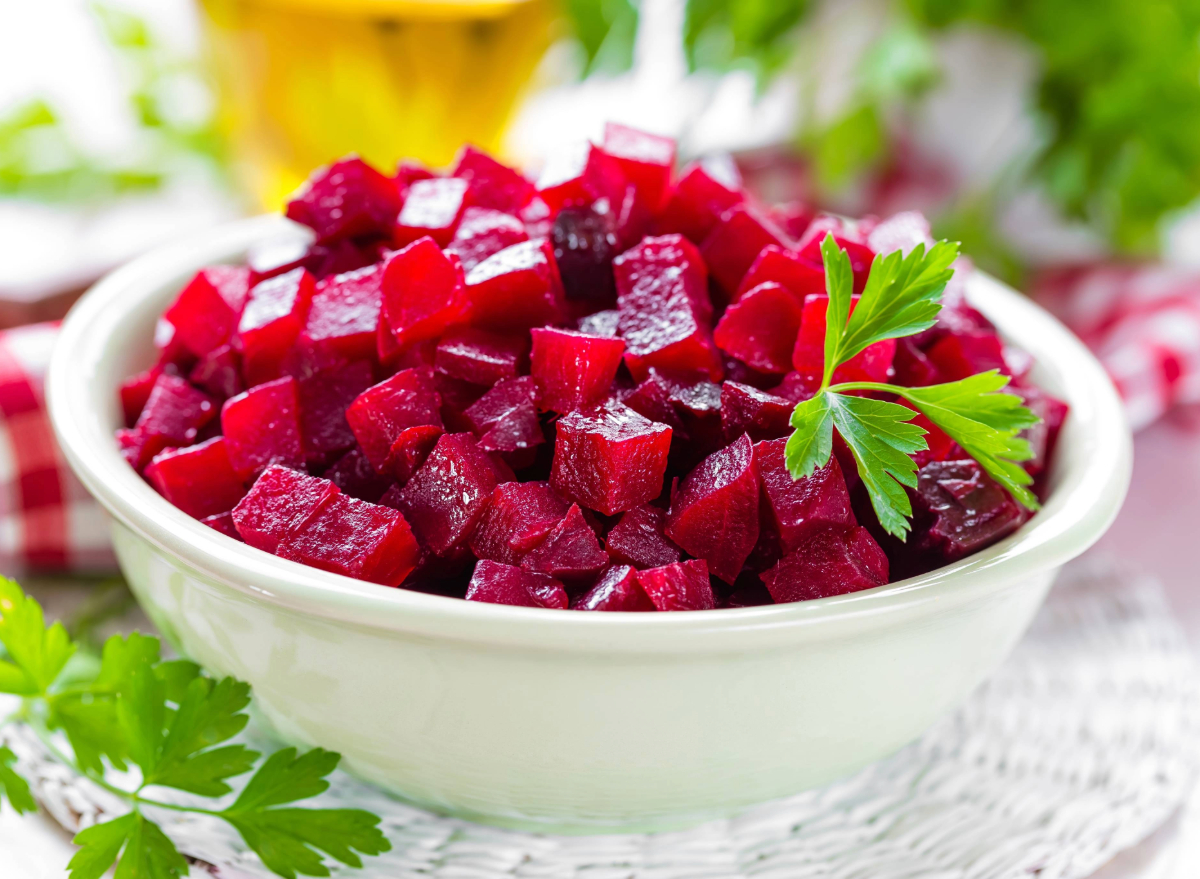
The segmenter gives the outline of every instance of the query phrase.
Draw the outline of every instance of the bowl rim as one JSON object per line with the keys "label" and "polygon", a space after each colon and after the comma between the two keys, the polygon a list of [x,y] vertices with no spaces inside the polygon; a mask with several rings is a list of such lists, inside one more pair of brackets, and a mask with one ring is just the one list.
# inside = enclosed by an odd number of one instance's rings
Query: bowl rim
{"label": "bowl rim", "polygon": [[479,643],[607,655],[758,648],[888,626],[982,598],[1018,580],[1056,568],[1086,550],[1106,530],[1122,504],[1130,476],[1133,448],[1121,401],[1101,365],[1071,332],[1035,303],[978,271],[967,282],[968,298],[1013,341],[1030,352],[1072,410],[1056,451],[1053,490],[1040,512],[1010,537],[976,554],[926,574],[847,595],[782,605],[672,614],[576,613],[496,605],[379,586],[275,557],[221,534],[169,504],[125,463],[111,437],[116,410],[116,387],[98,387],[103,364],[112,360],[128,318],[161,313],[161,302],[201,266],[240,258],[254,244],[307,234],[277,214],[238,220],[143,255],[104,277],[79,300],[65,319],[47,372],[46,389],[49,414],[63,454],[81,481],[115,519],[191,569],[292,613],[338,620],[361,627]]}

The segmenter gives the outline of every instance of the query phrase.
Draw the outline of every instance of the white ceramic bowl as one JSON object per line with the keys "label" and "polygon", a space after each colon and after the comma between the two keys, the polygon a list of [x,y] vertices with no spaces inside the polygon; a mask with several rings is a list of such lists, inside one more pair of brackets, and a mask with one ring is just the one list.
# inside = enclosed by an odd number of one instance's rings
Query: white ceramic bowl
{"label": "white ceramic bowl", "polygon": [[1036,380],[1071,405],[1052,471],[1052,492],[1043,510],[1015,535],[965,560],[924,576],[841,597],[780,606],[674,614],[590,614],[478,604],[359,582],[273,557],[212,531],[160,498],[121,458],[111,435],[120,422],[117,389],[122,380],[151,362],[154,321],[186,280],[202,265],[241,259],[250,244],[301,230],[278,218],[264,216],[140,258],[98,283],[68,315],[48,376],[49,409],[61,446],[75,472],[112,515],[115,547],[127,579],[152,620],[181,651],[212,670],[251,682],[261,713],[285,741],[339,750],[348,769],[430,809],[507,826],[563,832],[646,830],[683,826],[831,781],[902,747],[957,704],[1005,658],[1032,618],[1060,566],[1090,546],[1108,526],[1123,500],[1130,473],[1131,443],[1118,398],[1100,366],[1073,335],[1034,304],[991,279],[976,275],[970,298],[1012,340],[1037,357]]}

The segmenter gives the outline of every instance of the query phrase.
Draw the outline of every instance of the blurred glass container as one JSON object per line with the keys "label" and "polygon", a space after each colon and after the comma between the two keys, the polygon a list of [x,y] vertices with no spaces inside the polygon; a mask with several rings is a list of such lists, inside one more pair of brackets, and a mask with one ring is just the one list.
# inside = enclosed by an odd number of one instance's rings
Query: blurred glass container
{"label": "blurred glass container", "polygon": [[518,98],[550,42],[555,16],[551,0],[201,0],[212,70],[218,86],[221,124],[230,142],[238,177],[265,209],[277,209],[312,169],[353,151],[388,173],[400,158],[413,157],[436,167],[449,163],[462,142],[495,151]]}

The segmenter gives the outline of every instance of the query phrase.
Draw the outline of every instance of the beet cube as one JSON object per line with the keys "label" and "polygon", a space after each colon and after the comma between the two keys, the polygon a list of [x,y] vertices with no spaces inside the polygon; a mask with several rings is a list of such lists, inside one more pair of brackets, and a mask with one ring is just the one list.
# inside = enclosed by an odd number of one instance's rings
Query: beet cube
{"label": "beet cube", "polygon": [[657,610],[638,583],[637,572],[631,567],[622,565],[610,568],[603,574],[592,588],[572,605],[572,609],[584,611],[631,612],[647,612]]}
{"label": "beet cube", "polygon": [[931,550],[945,562],[954,561],[986,547],[1011,534],[1026,520],[1024,512],[1000,485],[993,480],[975,460],[933,461],[919,470],[914,508],[918,523],[928,522],[928,529],[917,537],[921,548]]}
{"label": "beet cube", "polygon": [[610,204],[618,204],[626,185],[624,174],[616,161],[599,147],[589,143],[582,143],[558,151],[549,157],[537,182],[538,194],[554,213],[567,206],[591,204],[599,199],[607,198]]}
{"label": "beet cube", "polygon": [[444,427],[451,432],[463,432],[472,430],[471,423],[464,413],[470,406],[484,395],[488,389],[486,386],[476,385],[448,375],[435,369],[434,382],[442,402],[440,411]]}
{"label": "beet cube", "polygon": [[658,611],[706,610],[715,608],[715,599],[709,579],[707,565],[703,559],[696,559],[637,572],[638,584]]}
{"label": "beet cube", "polygon": [[418,536],[423,548],[442,556],[457,546],[465,546],[471,537],[499,480],[494,465],[470,434],[449,434],[441,436],[422,466],[399,493],[397,500],[400,508]]}
{"label": "beet cube", "polygon": [[199,357],[226,343],[236,327],[249,292],[250,271],[244,267],[214,266],[199,271],[162,315],[175,330],[174,341],[182,345],[193,355]]}
{"label": "beet cube", "polygon": [[262,281],[252,289],[238,324],[236,341],[242,353],[243,369],[247,385],[251,387],[278,377],[284,357],[296,341],[306,322],[316,282],[306,269],[296,269],[290,272]]}
{"label": "beet cube", "polygon": [[547,535],[544,540],[523,557],[521,564],[523,570],[545,574],[567,583],[592,582],[609,565],[609,557],[601,547],[594,531],[588,523],[578,505],[573,504],[567,514]]}
{"label": "beet cube", "polygon": [[500,332],[526,329],[535,326],[561,323],[564,315],[562,285],[549,245],[546,241],[532,240],[513,245],[493,255],[473,268],[466,276],[466,293],[471,306],[471,320],[477,326]]}
{"label": "beet cube", "polygon": [[531,373],[537,381],[542,408],[564,414],[570,411],[598,404],[608,396],[625,348],[625,343],[619,339],[591,336],[571,330],[552,328],[533,328],[532,334]]}
{"label": "beet cube", "polygon": [[178,376],[163,371],[156,380],[133,430],[126,433],[127,457],[139,471],[157,454],[169,446],[183,447],[195,443],[200,431],[217,415],[217,408],[214,400]]}
{"label": "beet cube", "polygon": [[529,355],[529,340],[523,335],[504,335],[473,327],[461,327],[449,331],[436,346],[435,364],[439,372],[476,385],[490,387],[502,380],[516,377],[527,370]]}
{"label": "beet cube", "polygon": [[759,506],[758,469],[755,462],[753,445],[746,435],[727,447],[708,456],[683,480],[673,497],[665,531],[672,540],[692,555],[705,559],[711,573],[728,583],[733,583],[757,542],[759,534]]}
{"label": "beet cube", "polygon": [[159,376],[163,373],[164,369],[163,365],[155,365],[149,369],[139,373],[124,381],[120,386],[119,391],[125,427],[132,427],[138,419]]}
{"label": "beet cube", "polygon": [[784,247],[786,235],[767,219],[745,203],[730,208],[725,212],[703,241],[701,252],[711,275],[728,297],[732,298],[746,273],[764,248],[769,245]]}
{"label": "beet cube", "polygon": [[486,153],[468,145],[461,148],[450,176],[468,181],[467,204],[483,208],[512,213],[517,212],[529,202],[535,191],[533,184],[517,171],[497,161]]}
{"label": "beet cube", "polygon": [[1006,374],[1010,372],[1004,358],[1003,345],[998,335],[990,331],[951,333],[942,337],[925,352],[928,359],[936,369],[942,381],[956,381],[978,373],[994,369]]}
{"label": "beet cube", "polygon": [[412,184],[420,180],[427,180],[438,176],[436,173],[415,159],[401,159],[397,165],[394,180],[398,190],[402,197],[406,195]]}
{"label": "beet cube", "polygon": [[214,396],[223,399],[233,396],[245,390],[242,374],[242,362],[240,353],[227,344],[215,348],[199,360],[189,373],[189,381]]}
{"label": "beet cube", "polygon": [[537,546],[567,515],[570,506],[556,494],[547,482],[506,482],[497,486],[470,542],[471,551],[478,557],[518,566],[524,555]]}
{"label": "beet cube", "polygon": [[771,394],[788,400],[795,404],[812,398],[820,387],[821,375],[810,375],[793,371],[784,376],[780,384],[770,389]]}
{"label": "beet cube", "polygon": [[854,291],[860,294],[865,286],[875,254],[858,230],[848,226],[839,218],[828,216],[819,216],[811,223],[797,244],[796,251],[799,256],[816,265],[824,266],[820,246],[827,234],[832,234],[837,245],[846,251],[849,259],[854,277]]}
{"label": "beet cube", "polygon": [[898,339],[895,357],[893,362],[895,383],[908,387],[919,387],[941,383],[943,379],[938,369],[910,337]]}
{"label": "beet cube", "polygon": [[289,218],[312,228],[320,242],[329,242],[352,237],[386,234],[400,207],[399,193],[394,182],[380,173],[356,156],[349,156],[313,173],[305,184],[287,204],[286,214]]}
{"label": "beet cube", "polygon": [[503,380],[465,410],[464,415],[471,429],[479,438],[480,447],[489,452],[517,452],[542,444],[545,440],[538,417],[536,403],[536,383],[532,375]]}
{"label": "beet cube", "polygon": [[673,439],[681,443],[686,437],[683,421],[672,399],[676,386],[655,369],[650,369],[647,376],[632,389],[620,395],[621,401],[632,409],[650,420],[672,427],[676,434]]}
{"label": "beet cube", "polygon": [[565,295],[569,301],[591,309],[611,304],[615,301],[612,261],[619,250],[619,242],[609,217],[589,206],[565,207],[555,217],[550,236],[555,260],[561,277]]}
{"label": "beet cube", "polygon": [[803,303],[805,295],[826,292],[823,265],[819,262],[815,263],[777,245],[767,245],[760,252],[745,274],[738,288],[735,301],[751,289],[763,283],[772,282],[780,284],[794,295],[798,303]]}
{"label": "beet cube", "polygon": [[720,349],[763,373],[784,374],[792,368],[792,354],[801,324],[801,306],[787,289],[775,282],[765,282],[748,291],[737,301],[728,307],[714,330],[714,341]]}
{"label": "beet cube", "polygon": [[856,524],[846,483],[836,457],[831,456],[830,461],[807,478],[795,480],[787,468],[785,460],[786,438],[757,442],[755,452],[762,488],[762,526],[785,554],[795,551],[812,532],[834,525],[847,526]]}
{"label": "beet cube", "polygon": [[650,421],[619,402],[609,401],[596,407],[567,414],[557,422],[557,438],[552,464],[551,483],[561,495],[587,508],[610,516],[639,506],[661,494],[672,434],[671,427]]}
{"label": "beet cube", "polygon": [[201,518],[201,522],[211,528],[235,540],[243,542],[235,527],[231,511]]}
{"label": "beet cube", "polygon": [[443,253],[431,238],[425,237],[418,240],[391,256],[385,264],[382,277],[383,311],[398,344],[402,347],[424,340],[438,338],[448,327],[466,320],[468,307],[463,288],[463,273],[456,257]]}
{"label": "beet cube", "polygon": [[439,247],[445,247],[450,241],[466,204],[468,181],[456,178],[435,178],[415,181],[409,188],[392,230],[393,243],[400,248],[426,236],[432,238]]}
{"label": "beet cube", "polygon": [[1053,454],[1061,428],[1069,412],[1069,405],[1034,386],[1023,386],[1011,388],[1024,399],[1026,406],[1042,420],[1023,431],[1022,435],[1029,443],[1035,456],[1022,465],[1032,476],[1039,476],[1044,472]]}
{"label": "beet cube", "polygon": [[177,507],[195,518],[201,518],[231,511],[246,493],[244,484],[234,471],[230,463],[224,438],[217,437],[193,446],[166,451],[156,456],[146,468],[145,476],[160,494]]}
{"label": "beet cube", "polygon": [[[800,328],[792,357],[793,364],[797,372],[819,381],[824,371],[824,342],[826,330],[826,313],[829,300],[827,294],[812,294],[805,298]],[[860,381],[887,382],[896,350],[896,340],[888,339],[872,344],[836,369],[833,378],[834,383]],[[851,314],[857,304],[859,297],[854,295],[851,304]]]}
{"label": "beet cube", "polygon": [[656,213],[664,204],[676,155],[676,145],[673,139],[659,136],[610,122],[605,125],[603,141],[604,151],[613,157],[629,182],[633,185],[650,212]]}
{"label": "beet cube", "polygon": [[735,585],[735,589],[719,606],[725,608],[736,608],[761,606],[773,604],[773,600],[769,592],[758,577],[751,572],[744,572]]}
{"label": "beet cube", "polygon": [[521,220],[509,214],[487,208],[469,207],[465,211],[452,240],[445,250],[458,256],[465,271],[469,271],[489,257],[512,245],[528,240],[528,234]]}
{"label": "beet cube", "polygon": [[373,383],[372,367],[367,361],[356,361],[298,380],[298,392],[302,437],[307,460],[320,463],[328,461],[333,453],[342,452],[354,446],[355,438],[344,413],[354,400]]}
{"label": "beet cube", "polygon": [[823,527],[809,534],[796,549],[761,576],[775,603],[801,601],[840,595],[884,585],[888,582],[888,558],[866,529],[855,525]]}
{"label": "beet cube", "polygon": [[682,551],[665,535],[666,511],[652,505],[644,505],[624,513],[619,521],[609,532],[606,539],[606,549],[613,562],[620,565],[629,565],[639,569],[660,567],[680,561]]}
{"label": "beet cube", "polygon": [[696,244],[702,243],[725,211],[743,202],[745,197],[739,181],[733,180],[715,162],[707,160],[687,165],[675,186],[657,220],[657,227],[661,234],[680,233]]}
{"label": "beet cube", "polygon": [[596,312],[583,317],[578,321],[577,330],[588,335],[610,338],[615,338],[619,336],[618,328],[619,314],[617,310],[612,309]]}
{"label": "beet cube", "polygon": [[314,477],[283,466],[273,465],[264,470],[246,495],[233,509],[232,518],[240,536],[248,545],[274,554],[281,541],[298,532],[309,519],[340,493],[331,481]]}
{"label": "beet cube", "polygon": [[516,567],[484,559],[477,563],[466,592],[466,600],[525,607],[541,607],[555,609],[565,609],[569,602],[562,585],[549,576],[524,571]]}
{"label": "beet cube", "polygon": [[349,496],[377,504],[383,495],[395,482],[389,475],[379,475],[360,448],[356,446],[343,455],[326,470],[323,477],[334,483],[338,488]]}
{"label": "beet cube", "polygon": [[318,362],[331,363],[338,359],[353,360],[367,360],[376,358],[376,338],[379,327],[382,302],[382,266],[374,265],[325,278],[316,285],[305,325],[299,342],[315,352]]}
{"label": "beet cube", "polygon": [[440,399],[434,385],[432,370],[426,366],[402,371],[361,392],[345,410],[345,416],[354,437],[378,473],[391,473],[401,481],[406,481],[421,464],[441,434]]}
{"label": "beet cube", "polygon": [[790,419],[794,406],[791,401],[765,391],[732,381],[727,381],[722,385],[720,409],[722,433],[726,442],[731,442],[746,432],[754,442],[788,436],[791,432]]}
{"label": "beet cube", "polygon": [[243,480],[247,481],[268,466],[275,464],[298,468],[303,466],[305,459],[302,437],[297,379],[289,376],[259,385],[226,401],[221,410],[222,431],[226,438],[229,457],[234,469]]}

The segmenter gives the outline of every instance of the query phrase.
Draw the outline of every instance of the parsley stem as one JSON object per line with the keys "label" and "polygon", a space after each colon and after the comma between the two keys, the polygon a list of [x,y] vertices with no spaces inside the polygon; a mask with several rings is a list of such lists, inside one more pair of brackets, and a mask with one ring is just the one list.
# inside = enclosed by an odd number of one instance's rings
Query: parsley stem
{"label": "parsley stem", "polygon": [[868,382],[843,382],[823,389],[833,393],[841,393],[858,390],[873,391],[891,393],[906,397],[907,388],[884,383]]}

